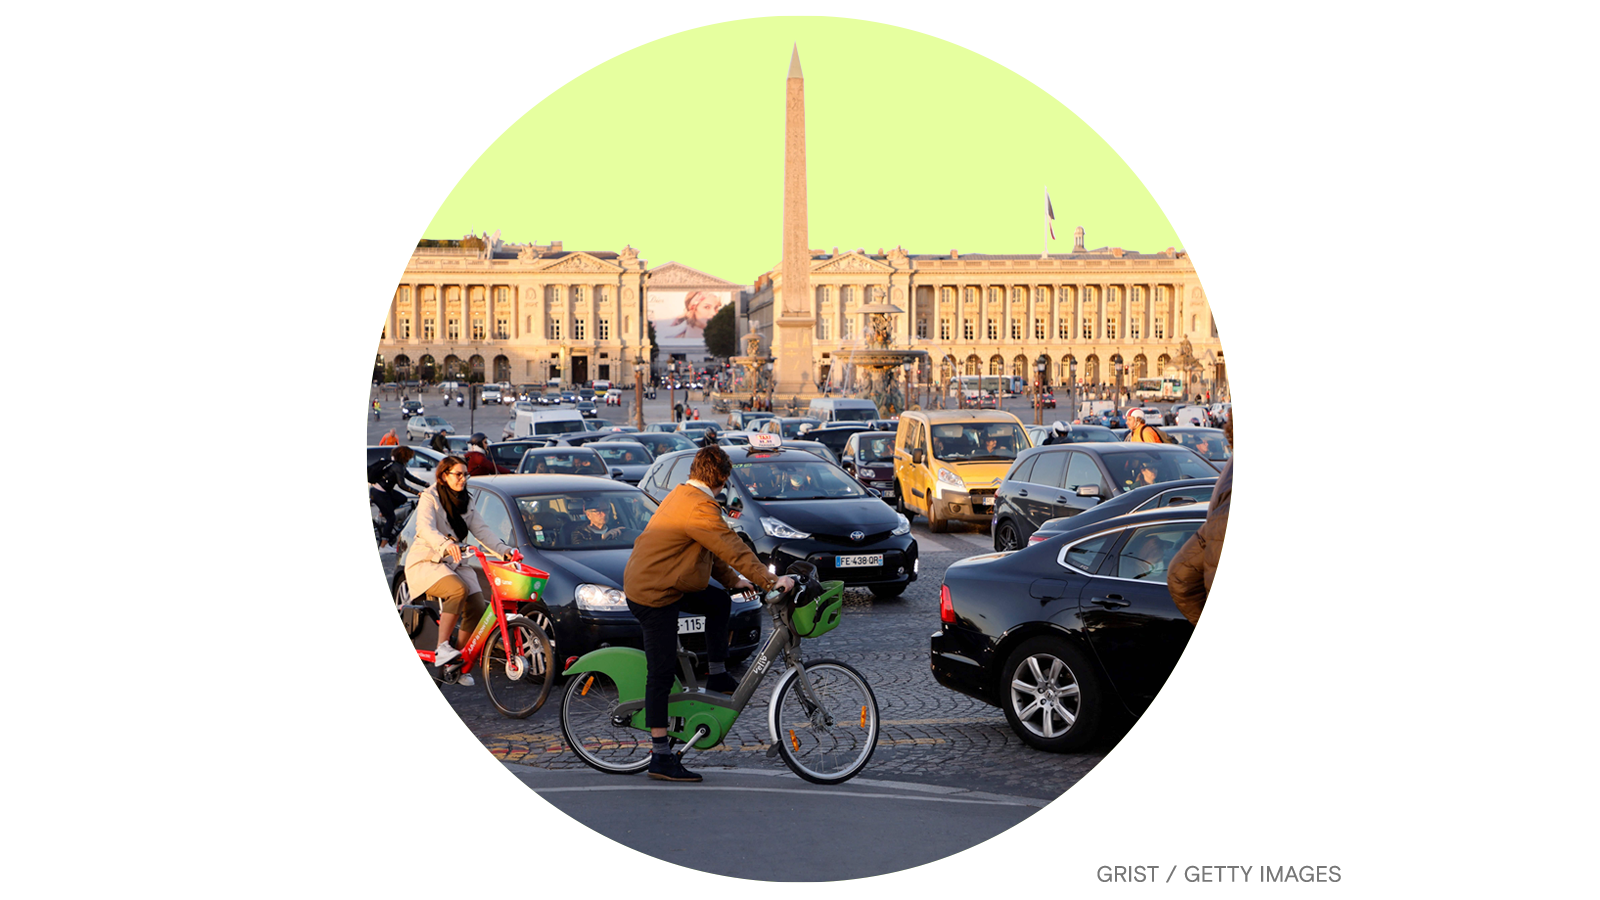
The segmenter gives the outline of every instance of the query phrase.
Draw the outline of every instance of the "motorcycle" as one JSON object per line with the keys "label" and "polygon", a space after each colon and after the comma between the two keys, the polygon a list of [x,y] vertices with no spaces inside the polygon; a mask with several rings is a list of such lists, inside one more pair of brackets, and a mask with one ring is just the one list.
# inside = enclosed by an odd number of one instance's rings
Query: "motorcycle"
{"label": "motorcycle", "polygon": [[375,421],[380,419],[380,411],[378,407],[374,406],[371,410],[372,417]]}
{"label": "motorcycle", "polygon": [[459,394],[456,399],[458,407],[464,407],[465,403],[465,398],[464,394]]}

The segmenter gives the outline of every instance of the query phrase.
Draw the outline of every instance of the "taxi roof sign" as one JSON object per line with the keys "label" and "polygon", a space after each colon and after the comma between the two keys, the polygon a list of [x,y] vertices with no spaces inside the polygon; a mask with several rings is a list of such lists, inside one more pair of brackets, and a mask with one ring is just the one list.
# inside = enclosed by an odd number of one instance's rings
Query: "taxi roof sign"
{"label": "taxi roof sign", "polygon": [[752,449],[761,450],[775,450],[781,448],[781,440],[779,435],[769,432],[758,432],[751,435],[749,445]]}

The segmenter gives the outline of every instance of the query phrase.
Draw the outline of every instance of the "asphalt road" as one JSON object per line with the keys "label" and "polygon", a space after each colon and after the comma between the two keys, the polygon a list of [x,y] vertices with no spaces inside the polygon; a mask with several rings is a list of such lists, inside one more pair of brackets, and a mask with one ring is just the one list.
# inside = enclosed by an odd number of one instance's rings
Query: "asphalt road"
{"label": "asphalt road", "polygon": [[[777,880],[831,880],[894,871],[957,852],[1006,830],[1077,783],[1114,745],[1114,736],[1084,753],[1052,754],[1030,749],[1010,730],[1001,711],[936,684],[929,669],[929,636],[938,626],[938,592],[945,569],[957,559],[992,550],[992,537],[977,527],[934,536],[920,517],[912,527],[920,549],[921,577],[899,599],[879,600],[866,591],[848,591],[845,620],[834,631],[803,646],[807,658],[833,657],[852,664],[866,676],[878,700],[884,727],[872,760],[857,780],[836,788],[812,785],[791,774],[780,758],[767,756],[766,707],[775,678],[770,675],[720,747],[691,754],[688,764],[706,776],[703,785],[667,785],[639,776],[609,776],[590,769],[564,746],[558,719],[559,685],[542,709],[524,721],[502,718],[488,702],[481,687],[443,686],[442,693],[485,748],[552,804],[597,831],[654,856],[720,874]],[[826,870],[791,864],[758,840],[747,850],[710,859],[684,845],[681,828],[646,832],[637,827],[642,815],[691,816],[698,807],[687,793],[716,794],[719,816],[693,824],[702,839],[719,833],[731,841],[757,832],[775,814],[788,823],[811,823],[830,848]],[[495,437],[510,408],[479,414],[476,428]],[[671,418],[664,391],[646,407],[646,422]],[[471,433],[466,410],[453,407],[440,413],[462,433]],[[391,413],[368,426],[371,442],[400,421]],[[611,407],[604,417],[619,423],[630,420]],[[423,632],[417,645],[433,645],[431,630]],[[384,554],[385,571],[393,570],[393,554]]]}

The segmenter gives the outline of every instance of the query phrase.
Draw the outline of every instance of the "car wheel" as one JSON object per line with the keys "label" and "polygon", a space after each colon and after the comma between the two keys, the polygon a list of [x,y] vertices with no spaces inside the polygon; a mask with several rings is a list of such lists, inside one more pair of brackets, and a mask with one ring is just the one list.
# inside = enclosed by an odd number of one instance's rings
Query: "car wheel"
{"label": "car wheel", "polygon": [[916,512],[905,505],[905,501],[904,490],[899,482],[895,480],[894,484],[895,496],[894,507],[897,513],[904,516],[909,523],[916,518]]}
{"label": "car wheel", "polygon": [[907,589],[909,583],[903,583],[894,585],[870,585],[869,589],[875,598],[882,599],[890,599],[898,597]]}
{"label": "car wheel", "polygon": [[1104,704],[1104,693],[1098,672],[1086,657],[1061,637],[1040,637],[1027,640],[1010,654],[1001,672],[999,698],[1010,727],[1023,741],[1036,748],[1051,752],[1066,752],[1084,748],[1097,734]]}
{"label": "car wheel", "polygon": [[1019,549],[1020,545],[1019,537],[1015,525],[1008,519],[1001,522],[995,530],[994,541],[994,550],[999,551],[1010,551]]}
{"label": "car wheel", "polygon": [[402,623],[406,629],[408,637],[415,638],[422,628],[424,617],[418,610],[401,610],[400,608],[411,603],[409,589],[406,578],[402,575],[394,592],[394,604]]}
{"label": "car wheel", "polygon": [[928,522],[929,531],[936,534],[948,533],[948,520],[942,517],[938,517],[934,511],[934,500],[930,499],[929,506],[929,510],[927,514]]}

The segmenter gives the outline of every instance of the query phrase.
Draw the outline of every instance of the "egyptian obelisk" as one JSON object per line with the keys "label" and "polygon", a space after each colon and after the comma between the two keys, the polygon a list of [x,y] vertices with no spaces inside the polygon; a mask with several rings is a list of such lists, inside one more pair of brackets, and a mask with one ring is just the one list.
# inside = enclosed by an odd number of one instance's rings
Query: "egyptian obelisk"
{"label": "egyptian obelisk", "polygon": [[811,259],[808,239],[803,77],[796,44],[792,52],[787,82],[782,259],[776,291],[777,310],[774,356],[774,401],[799,396],[803,399],[816,393],[812,377],[812,340],[815,324],[809,278]]}

